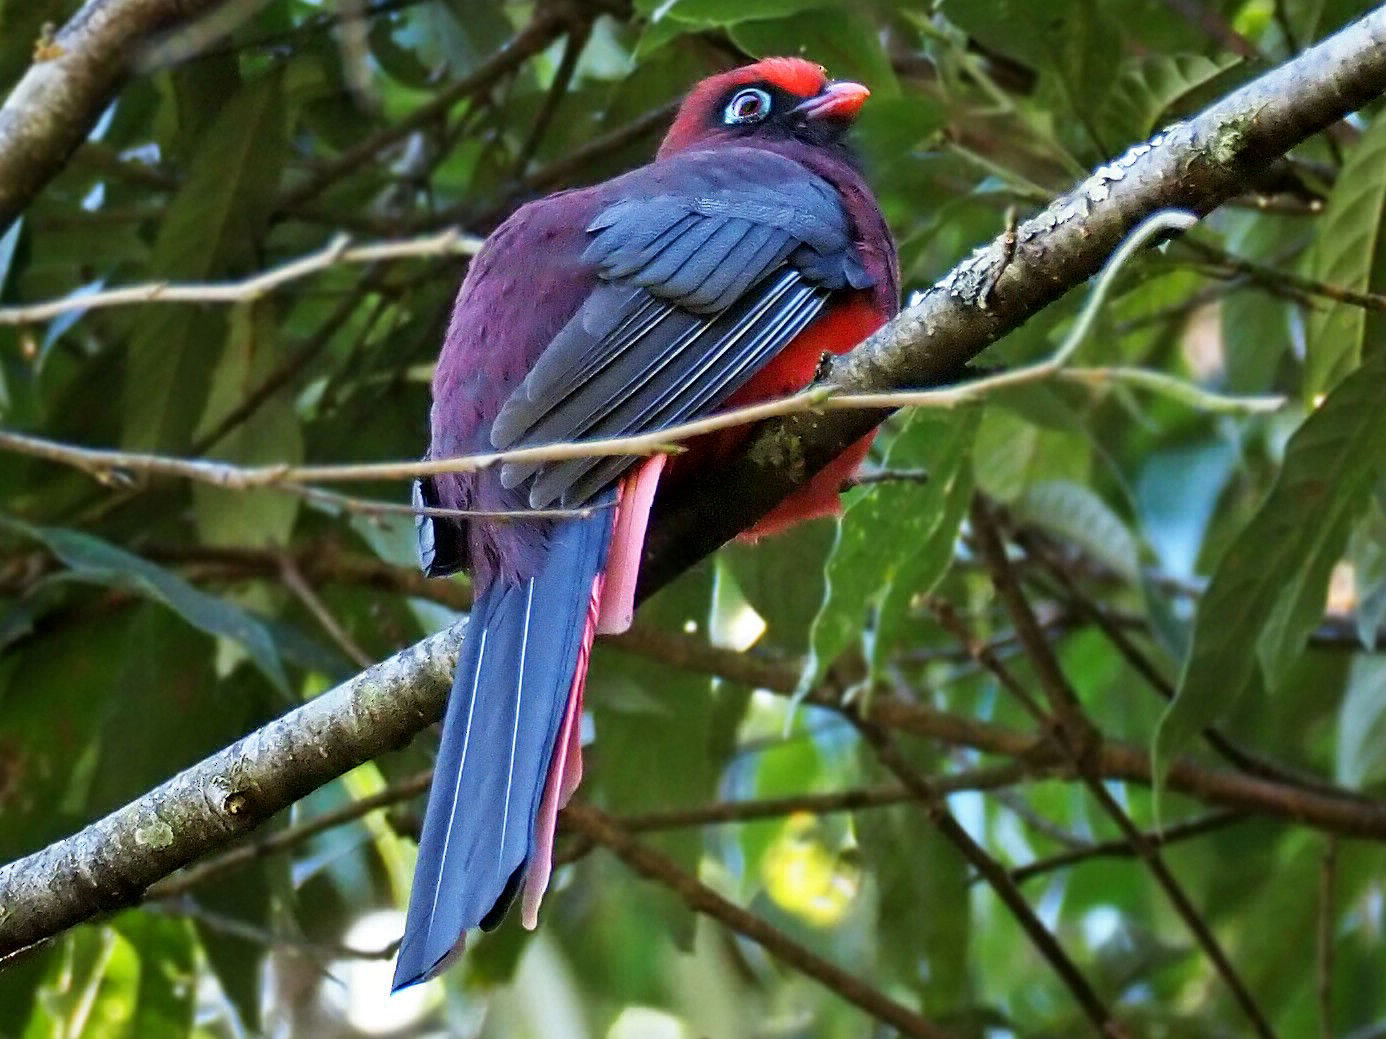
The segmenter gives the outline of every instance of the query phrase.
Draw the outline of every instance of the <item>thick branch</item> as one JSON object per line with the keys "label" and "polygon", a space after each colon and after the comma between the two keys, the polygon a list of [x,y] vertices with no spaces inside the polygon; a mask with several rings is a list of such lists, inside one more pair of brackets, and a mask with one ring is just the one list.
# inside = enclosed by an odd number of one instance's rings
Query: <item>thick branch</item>
{"label": "thick branch", "polygon": [[[948,382],[979,352],[1096,272],[1131,229],[1159,209],[1174,208],[1204,214],[1241,192],[1262,166],[1386,90],[1386,7],[1382,7],[1287,64],[1250,83],[1187,122],[1179,122],[1094,172],[1088,179],[1019,227],[1013,242],[1005,232],[949,272],[921,300],[855,350],[834,362],[825,381],[853,392],[872,392]],[[658,501],[641,573],[641,594],[646,596],[745,529],[883,418],[881,412],[837,412],[794,415],[765,423],[739,456]]]}
{"label": "thick branch", "polygon": [[[1094,272],[1130,229],[1151,213],[1170,206],[1205,212],[1239,191],[1257,167],[1386,89],[1386,14],[1385,7],[1206,111],[1127,153],[1019,229],[1016,253],[1007,262],[1004,240],[980,250],[935,286],[922,301],[833,368],[831,381],[850,390],[873,391],[946,380],[984,347]],[[403,743],[441,715],[455,658],[457,631],[431,637],[260,730],[68,839],[0,869],[0,957],[99,913],[132,903],[154,881],[238,836],[302,796],[359,763]],[[647,594],[726,541],[878,420],[879,414],[829,410],[766,423],[741,459],[661,505],[649,545],[643,590]],[[1170,769],[1169,788],[1225,807],[1260,812],[1346,834],[1386,837],[1386,807],[1179,761]],[[1063,764],[1064,756],[1034,736],[880,697],[873,704],[874,723],[1022,759],[1034,765]],[[1138,749],[1106,742],[1095,767],[1104,777],[1149,781],[1150,757]],[[89,12],[190,7],[196,5],[115,0],[89,5],[73,24],[100,21]],[[0,115],[0,200],[13,188],[4,164],[15,162],[5,138],[8,107]],[[0,205],[0,220],[11,218],[20,193]]]}
{"label": "thick branch", "polygon": [[223,0],[89,0],[53,39],[37,43],[34,63],[11,92],[0,111],[0,234],[11,224],[46,183],[61,169],[113,98],[137,56],[140,44],[155,33],[216,7]]}

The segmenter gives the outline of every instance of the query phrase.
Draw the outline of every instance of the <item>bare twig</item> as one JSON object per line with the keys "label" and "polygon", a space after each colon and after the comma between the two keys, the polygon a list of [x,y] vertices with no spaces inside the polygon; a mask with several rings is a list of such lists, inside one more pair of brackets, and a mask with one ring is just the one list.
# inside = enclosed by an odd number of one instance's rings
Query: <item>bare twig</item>
{"label": "bare twig", "polygon": [[280,570],[283,583],[309,612],[327,635],[354,664],[363,669],[370,667],[373,660],[341,625],[331,611],[305,578],[291,555],[285,553],[280,555]]}
{"label": "bare twig", "polygon": [[557,5],[546,5],[541,7],[531,22],[493,55],[466,75],[451,83],[427,102],[406,116],[356,144],[320,167],[316,173],[282,196],[275,208],[281,212],[291,210],[316,197],[334,183],[374,159],[378,153],[442,117],[461,99],[489,90],[496,81],[548,46],[564,29],[564,19]]}
{"label": "bare twig", "polygon": [[884,994],[877,988],[821,958],[757,916],[728,901],[662,853],[633,839],[613,820],[586,802],[573,802],[562,815],[573,830],[608,848],[632,870],[676,893],[693,911],[705,914],[757,944],[789,966],[813,978],[866,1013],[906,1035],[920,1039],[948,1039],[952,1034]]}
{"label": "bare twig", "polygon": [[1335,1032],[1333,1021],[1333,984],[1334,934],[1336,921],[1335,890],[1337,841],[1331,837],[1326,840],[1320,866],[1318,920],[1316,932],[1316,997],[1319,1011],[1321,1039],[1333,1039]]}
{"label": "bare twig", "polygon": [[846,712],[888,770],[917,796],[929,819],[944,837],[949,840],[996,894],[1029,937],[1030,941],[1064,983],[1084,1013],[1101,1035],[1117,1039],[1128,1034],[1054,936],[1042,923],[1005,868],[985,851],[954,818],[941,793],[927,778],[910,766],[889,735],[878,724],[866,721],[854,712]]}
{"label": "bare twig", "polygon": [[[1043,858],[1012,869],[1011,877],[1019,883],[1096,858],[1126,858],[1139,857],[1139,851],[1125,837],[1090,844],[1085,847],[1072,849]],[[1158,846],[1169,845],[1217,831],[1247,819],[1246,813],[1234,811],[1213,812],[1191,820],[1165,826],[1161,830],[1147,833],[1146,840]]]}
{"label": "bare twig", "polygon": [[52,37],[0,108],[0,233],[4,232],[86,137],[129,72],[139,45],[153,34],[216,7],[222,0],[111,0],[98,4],[87,3]]}
{"label": "bare twig", "polygon": [[0,307],[0,326],[32,324],[68,313],[154,302],[173,303],[239,303],[261,298],[286,284],[343,264],[369,264],[392,259],[454,255],[474,255],[480,247],[481,240],[452,228],[434,235],[402,241],[389,241],[352,246],[347,235],[338,235],[321,249],[245,279],[225,282],[183,284],[160,281],[121,287],[84,295],[74,295],[39,303]]}
{"label": "bare twig", "polygon": [[1066,747],[1091,793],[1143,859],[1169,901],[1213,965],[1256,1032],[1262,1039],[1274,1039],[1275,1033],[1215,935],[1163,859],[1157,846],[1148,840],[1106,786],[1098,764],[1101,734],[1083,714],[1081,703],[1067,679],[1028,602],[1007,557],[1006,550],[988,507],[977,497],[970,514],[973,533],[983,558],[987,561],[998,596],[1005,605],[1058,722],[1057,739]]}

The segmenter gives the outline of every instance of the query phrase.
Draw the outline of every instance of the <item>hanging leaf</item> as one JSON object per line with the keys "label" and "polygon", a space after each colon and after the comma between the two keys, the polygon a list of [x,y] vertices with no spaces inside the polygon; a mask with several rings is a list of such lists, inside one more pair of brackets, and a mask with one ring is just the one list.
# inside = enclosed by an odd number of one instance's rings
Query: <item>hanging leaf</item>
{"label": "hanging leaf", "polygon": [[839,523],[837,536],[826,564],[826,592],[810,633],[810,650],[799,686],[805,691],[820,682],[830,665],[867,627],[871,607],[880,605],[888,590],[899,580],[898,590],[890,598],[890,626],[895,627],[911,595],[926,595],[946,567],[972,481],[964,472],[981,411],[970,407],[947,412],[915,411],[892,443],[884,461],[885,468],[926,469],[930,478],[923,487],[905,481],[872,485],[847,506]]}
{"label": "hanging leaf", "polygon": [[[269,218],[281,166],[286,156],[289,108],[285,101],[280,74],[272,73],[249,84],[229,100],[203,132],[186,179],[161,222],[153,260],[154,270],[183,281],[196,281],[254,266],[254,244]],[[216,355],[211,343],[222,343],[220,315],[187,305],[163,305],[144,310],[130,345],[125,391],[125,444],[132,450],[176,450],[184,447],[203,407]]]}
{"label": "hanging leaf", "polygon": [[[1356,292],[1386,290],[1386,265],[1382,261],[1386,243],[1381,232],[1386,215],[1386,118],[1376,118],[1353,146],[1327,200],[1311,250],[1306,259],[1306,275],[1331,285]],[[1373,341],[1380,341],[1383,327],[1380,316],[1356,305],[1323,301],[1310,313],[1306,323],[1306,371],[1303,390],[1305,399],[1311,401],[1331,388],[1345,373],[1360,364],[1370,329]]]}
{"label": "hanging leaf", "polygon": [[73,530],[33,526],[13,518],[0,516],[0,526],[42,543],[71,570],[75,578],[93,583],[129,589],[166,605],[199,630],[229,639],[242,645],[258,668],[279,688],[287,690],[287,680],[275,645],[263,623],[242,608],[203,592],[168,570],[89,534]]}
{"label": "hanging leaf", "polygon": [[1329,574],[1345,550],[1353,525],[1369,504],[1371,492],[1386,469],[1386,408],[1380,407],[1381,388],[1386,377],[1386,354],[1383,350],[1346,378],[1302,424],[1287,444],[1282,471],[1265,502],[1223,556],[1199,604],[1192,642],[1176,697],[1163,718],[1155,742],[1161,770],[1194,733],[1230,714],[1261,675],[1273,690],[1278,675],[1302,650],[1308,635],[1321,619]]}

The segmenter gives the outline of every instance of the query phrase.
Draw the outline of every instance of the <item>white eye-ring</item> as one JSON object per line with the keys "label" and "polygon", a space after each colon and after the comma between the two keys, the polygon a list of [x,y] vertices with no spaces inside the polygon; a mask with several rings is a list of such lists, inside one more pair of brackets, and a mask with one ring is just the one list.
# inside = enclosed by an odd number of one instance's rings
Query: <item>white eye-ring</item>
{"label": "white eye-ring", "polygon": [[733,125],[753,123],[763,120],[770,112],[772,100],[768,92],[758,88],[748,88],[738,92],[727,105],[724,115],[724,122],[728,125]]}

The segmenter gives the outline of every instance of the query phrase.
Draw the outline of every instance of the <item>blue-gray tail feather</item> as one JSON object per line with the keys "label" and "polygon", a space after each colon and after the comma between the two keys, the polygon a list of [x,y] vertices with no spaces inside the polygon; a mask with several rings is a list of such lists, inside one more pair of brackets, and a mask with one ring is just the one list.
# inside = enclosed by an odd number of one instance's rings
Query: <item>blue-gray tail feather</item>
{"label": "blue-gray tail feather", "polygon": [[434,976],[449,964],[469,928],[497,925],[515,894],[533,843],[535,822],[566,701],[572,686],[595,578],[604,568],[615,513],[603,507],[587,518],[555,522],[545,555],[531,577],[519,583],[494,583],[476,600],[466,632],[449,701],[422,830],[407,919],[394,978],[395,990]]}

